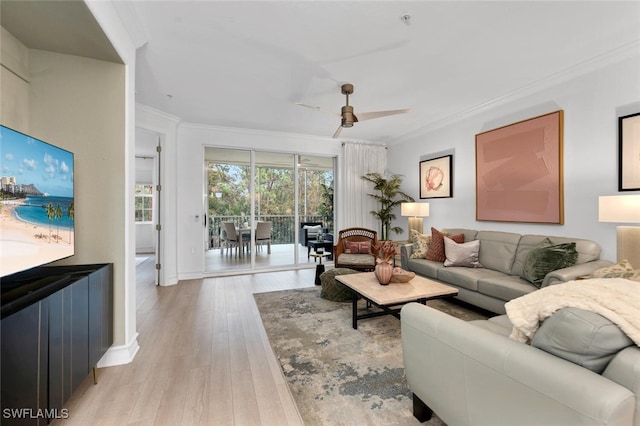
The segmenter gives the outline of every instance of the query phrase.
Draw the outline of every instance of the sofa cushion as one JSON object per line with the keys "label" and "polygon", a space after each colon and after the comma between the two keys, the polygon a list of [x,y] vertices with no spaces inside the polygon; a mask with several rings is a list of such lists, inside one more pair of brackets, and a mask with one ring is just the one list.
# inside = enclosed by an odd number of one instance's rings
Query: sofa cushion
{"label": "sofa cushion", "polygon": [[421,258],[425,258],[427,252],[431,241],[431,235],[421,233],[413,229],[409,232],[411,232],[411,241],[413,241],[413,249],[410,256],[411,259]]}
{"label": "sofa cushion", "polygon": [[530,251],[524,263],[521,277],[535,285],[536,287],[540,287],[545,277],[549,272],[575,265],[578,255],[575,242],[557,244],[553,244],[549,238],[545,238],[540,244]]}
{"label": "sofa cushion", "polygon": [[490,231],[479,231],[476,237],[480,242],[479,260],[483,267],[501,272],[505,274],[510,275],[519,241],[520,241],[520,234],[504,232]]}
{"label": "sofa cushion", "polygon": [[475,268],[482,267],[478,260],[479,253],[480,241],[476,240],[464,243],[457,243],[448,237],[444,236],[445,254],[446,258],[443,265],[447,267],[453,266],[470,267]]}
{"label": "sofa cushion", "polygon": [[437,270],[437,279],[442,281],[447,284],[474,291],[478,291],[478,281],[485,278],[492,277],[505,276],[501,272],[480,268],[454,267],[443,267]]}
{"label": "sofa cushion", "polygon": [[562,308],[544,321],[533,337],[531,345],[559,357],[587,368],[599,374],[604,370],[611,359],[622,349],[634,344],[614,323],[596,313],[576,308]]}
{"label": "sofa cushion", "polygon": [[438,270],[445,268],[443,263],[424,259],[410,259],[408,262],[408,269],[413,272],[427,278],[437,278]]}
{"label": "sofa cushion", "polygon": [[511,332],[513,326],[509,320],[507,315],[500,315],[487,319],[489,320],[476,320],[468,321],[468,323],[473,325],[503,336],[508,338]]}
{"label": "sofa cushion", "polygon": [[372,267],[375,266],[375,258],[373,255],[365,254],[353,254],[341,253],[338,258],[338,264],[343,265],[364,266],[371,265]]}
{"label": "sofa cushion", "polygon": [[[444,243],[444,239],[445,233],[442,232],[432,227],[431,229],[432,233],[432,237],[430,245],[425,257],[428,260],[430,260],[442,262],[446,259]],[[464,235],[462,234],[448,236],[453,240],[458,243],[464,243]]]}
{"label": "sofa cushion", "polygon": [[446,236],[453,235],[464,234],[464,241],[471,241],[475,240],[477,235],[478,231],[464,228],[444,228],[440,231],[443,232]]}
{"label": "sofa cushion", "polygon": [[483,278],[478,281],[478,291],[483,294],[505,301],[509,301],[516,298],[523,296],[537,290],[537,287],[536,287],[527,281],[516,276],[507,276],[502,274],[499,276],[489,277]]}

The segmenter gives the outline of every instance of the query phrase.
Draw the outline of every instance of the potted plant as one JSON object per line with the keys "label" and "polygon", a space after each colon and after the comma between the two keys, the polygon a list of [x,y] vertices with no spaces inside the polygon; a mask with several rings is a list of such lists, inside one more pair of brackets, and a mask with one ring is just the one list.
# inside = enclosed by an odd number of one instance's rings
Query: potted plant
{"label": "potted plant", "polygon": [[380,220],[381,224],[380,240],[386,240],[390,239],[390,233],[393,232],[400,234],[404,231],[401,227],[391,227],[391,221],[395,219],[394,208],[404,202],[414,202],[413,198],[399,189],[404,176],[395,174],[388,178],[379,173],[369,173],[361,177],[361,178],[372,183],[377,192],[373,194],[367,194],[380,203],[380,208],[376,211],[371,211],[371,213]]}

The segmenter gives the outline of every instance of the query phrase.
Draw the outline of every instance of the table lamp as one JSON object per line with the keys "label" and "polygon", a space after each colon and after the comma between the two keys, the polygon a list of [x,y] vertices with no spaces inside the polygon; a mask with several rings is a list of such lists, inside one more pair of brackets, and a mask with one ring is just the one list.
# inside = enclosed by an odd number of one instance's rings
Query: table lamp
{"label": "table lamp", "polygon": [[419,232],[423,234],[423,217],[429,217],[429,203],[413,203],[401,203],[401,216],[409,216],[408,220],[409,228],[409,239],[411,239],[411,230],[414,229]]}
{"label": "table lamp", "polygon": [[[599,222],[605,222],[628,223],[640,223],[640,195],[618,195],[614,196],[599,196]],[[635,268],[640,268],[640,227],[636,226],[617,226],[617,261],[626,259]]]}

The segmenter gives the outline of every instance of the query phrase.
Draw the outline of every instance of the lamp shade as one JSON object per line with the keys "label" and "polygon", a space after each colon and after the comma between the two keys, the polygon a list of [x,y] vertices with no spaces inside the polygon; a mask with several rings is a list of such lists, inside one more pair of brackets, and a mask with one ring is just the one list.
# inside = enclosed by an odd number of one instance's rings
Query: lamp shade
{"label": "lamp shade", "polygon": [[401,216],[424,217],[429,217],[429,203],[401,203]]}
{"label": "lamp shade", "polygon": [[599,222],[605,222],[628,223],[640,223],[640,195],[618,195],[614,196],[599,196]]}

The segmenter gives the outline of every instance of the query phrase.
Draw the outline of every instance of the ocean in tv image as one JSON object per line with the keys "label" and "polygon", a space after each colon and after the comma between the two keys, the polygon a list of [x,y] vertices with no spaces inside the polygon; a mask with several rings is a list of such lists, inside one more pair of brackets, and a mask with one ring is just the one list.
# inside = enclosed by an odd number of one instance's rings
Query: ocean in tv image
{"label": "ocean in tv image", "polygon": [[[50,226],[68,229],[73,229],[74,224],[72,215],[75,213],[69,209],[73,209],[73,198],[69,197],[43,196],[31,196],[27,195],[25,201],[25,203],[16,207],[14,211],[17,218],[25,222],[45,226]],[[58,214],[50,214],[52,206],[54,212],[58,209],[58,205],[60,208]]]}
{"label": "ocean in tv image", "polygon": [[0,277],[41,265],[74,255],[75,204],[74,199],[74,158],[73,153],[48,143],[0,125],[0,199],[1,203],[0,218]]}

